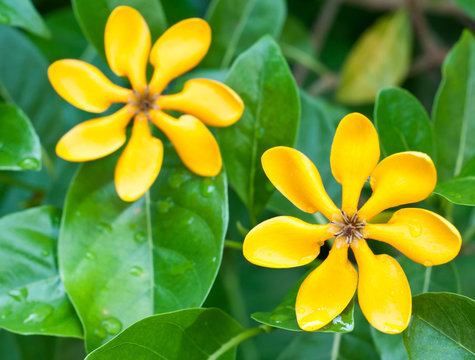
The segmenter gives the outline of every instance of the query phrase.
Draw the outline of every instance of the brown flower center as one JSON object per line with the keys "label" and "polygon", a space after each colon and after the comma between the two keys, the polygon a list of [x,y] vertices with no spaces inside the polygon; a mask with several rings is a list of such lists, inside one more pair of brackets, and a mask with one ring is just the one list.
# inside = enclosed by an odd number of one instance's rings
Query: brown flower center
{"label": "brown flower center", "polygon": [[155,104],[156,99],[161,95],[157,94],[152,94],[148,86],[147,85],[143,91],[144,92],[140,92],[135,89],[133,90],[133,94],[128,104],[135,106],[137,110],[136,109],[137,114],[142,113],[148,117],[149,111],[153,109],[158,110],[159,108],[157,104]]}
{"label": "brown flower center", "polygon": [[362,231],[366,224],[366,220],[360,220],[357,213],[353,214],[350,218],[344,211],[341,211],[341,215],[342,221],[331,221],[330,223],[340,228],[334,235],[336,237],[346,237],[346,243],[350,244],[358,239],[362,239],[363,235]]}

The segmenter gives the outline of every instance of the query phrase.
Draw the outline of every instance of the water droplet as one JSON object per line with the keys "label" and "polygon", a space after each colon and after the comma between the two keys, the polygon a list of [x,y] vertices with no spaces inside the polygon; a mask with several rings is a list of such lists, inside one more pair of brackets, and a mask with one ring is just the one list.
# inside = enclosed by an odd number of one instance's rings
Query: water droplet
{"label": "water droplet", "polygon": [[50,255],[50,251],[46,249],[44,249],[41,253],[42,256],[46,257]]}
{"label": "water droplet", "polygon": [[212,260],[213,263],[215,263],[217,259],[217,257],[213,257]]}
{"label": "water droplet", "polygon": [[6,311],[0,314],[0,319],[4,320],[5,319],[13,313],[10,311]]}
{"label": "water droplet", "polygon": [[159,213],[164,214],[168,212],[173,205],[173,203],[172,201],[168,199],[169,200],[164,200],[159,202],[157,210]]}
{"label": "water droplet", "polygon": [[433,265],[432,262],[427,260],[428,261],[424,261],[423,265],[427,267],[429,267]]}
{"label": "water droplet", "polygon": [[26,158],[20,161],[18,165],[22,168],[25,169],[37,169],[40,167],[40,163],[37,159],[28,157],[30,158]]}
{"label": "water droplet", "polygon": [[170,273],[173,275],[179,275],[184,273],[187,271],[191,270],[193,267],[194,266],[192,261],[186,261],[186,262],[174,266],[170,269]]}
{"label": "water droplet", "polygon": [[146,233],[144,232],[139,232],[135,234],[134,239],[137,243],[144,243],[147,239]]}
{"label": "water droplet", "polygon": [[131,266],[130,273],[131,275],[139,277],[143,277],[145,273],[144,272],[143,268],[142,268],[139,266],[133,266],[132,268]]}
{"label": "water droplet", "polygon": [[110,317],[102,321],[102,325],[106,332],[112,335],[114,335],[120,332],[122,328],[122,326],[121,322],[117,319],[113,317]]}
{"label": "water droplet", "polygon": [[111,232],[112,230],[112,226],[109,224],[102,222],[98,224],[98,226],[102,231]]}
{"label": "water droplet", "polygon": [[265,134],[265,130],[262,126],[257,132],[256,137],[259,139],[263,138]]}
{"label": "water droplet", "polygon": [[16,289],[12,290],[8,292],[8,295],[17,301],[21,301],[27,298],[28,295],[28,291],[26,287],[22,287],[24,288]]}
{"label": "water droplet", "polygon": [[277,322],[275,323],[280,323],[284,321],[288,320],[288,316],[284,314],[280,314],[279,313],[271,315],[270,319],[273,321]]}
{"label": "water droplet", "polygon": [[44,321],[53,311],[53,307],[47,304],[42,304],[37,307],[34,310],[28,317],[24,319],[23,323],[36,323]]}
{"label": "water droplet", "polygon": [[173,173],[172,173],[169,178],[169,184],[171,188],[178,188],[185,182],[190,179],[190,174],[187,173],[183,171],[177,171]]}
{"label": "water droplet", "polygon": [[201,192],[202,196],[207,197],[211,197],[213,193],[215,190],[215,185],[214,185],[212,180],[208,178],[207,178],[203,180],[201,184]]}
{"label": "water droplet", "polygon": [[94,335],[102,339],[104,339],[107,335],[103,329],[95,329],[93,332]]}
{"label": "water droplet", "polygon": [[90,260],[94,260],[95,259],[95,255],[91,252],[87,252],[85,256],[86,258]]}
{"label": "water droplet", "polygon": [[419,237],[422,233],[422,227],[420,223],[416,223],[414,224],[409,224],[409,231],[411,236],[414,237]]}

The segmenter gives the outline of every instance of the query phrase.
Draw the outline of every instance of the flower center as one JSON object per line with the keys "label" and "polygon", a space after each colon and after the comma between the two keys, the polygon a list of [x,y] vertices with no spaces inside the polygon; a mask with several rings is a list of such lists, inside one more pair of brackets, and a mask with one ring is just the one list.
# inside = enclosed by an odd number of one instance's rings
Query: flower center
{"label": "flower center", "polygon": [[136,111],[137,114],[142,112],[148,117],[148,112],[152,109],[157,110],[160,108],[155,104],[155,100],[161,95],[157,94],[152,94],[148,86],[146,86],[143,92],[140,92],[135,89],[133,91],[133,95],[130,100],[128,104],[135,106],[137,110]]}
{"label": "flower center", "polygon": [[362,239],[363,235],[362,231],[366,224],[366,220],[360,220],[357,213],[353,214],[350,218],[344,211],[341,211],[342,221],[331,221],[330,223],[339,227],[339,231],[333,234],[336,237],[346,237],[346,243],[350,244],[358,239]]}

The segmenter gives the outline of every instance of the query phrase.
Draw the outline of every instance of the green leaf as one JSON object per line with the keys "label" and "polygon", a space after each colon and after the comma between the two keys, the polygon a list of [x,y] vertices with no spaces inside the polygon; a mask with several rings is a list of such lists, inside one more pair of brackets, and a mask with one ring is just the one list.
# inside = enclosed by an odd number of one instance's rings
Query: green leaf
{"label": "green leaf", "polygon": [[87,360],[128,359],[154,360],[159,359],[216,360],[235,359],[236,346],[239,342],[244,330],[237,322],[219,309],[209,308],[211,309],[188,309],[149,317],[134,324],[105,345],[88,355]]}
{"label": "green leaf", "polygon": [[166,30],[167,26],[165,15],[160,0],[72,0],[73,8],[79,23],[85,35],[90,42],[102,56],[105,60],[104,39],[104,33],[107,20],[112,11],[117,7],[123,5],[131,6],[140,12],[149,26],[152,37],[152,42],[156,40]]}
{"label": "green leaf", "polygon": [[408,329],[403,333],[405,345],[409,355],[410,359],[453,360],[473,359],[475,355],[475,307],[475,301],[464,296],[450,293],[427,293],[413,297],[413,317]]}
{"label": "green leaf", "polygon": [[408,359],[408,355],[406,350],[404,346],[403,338],[402,334],[390,334],[382,333],[371,326],[371,333],[373,341],[378,352],[380,354],[381,360],[404,360]]}
{"label": "green leaf", "polygon": [[82,337],[81,325],[67,297],[59,276],[56,261],[56,243],[60,213],[58,209],[46,206],[11,214],[0,219],[0,327],[15,332],[23,334],[45,334],[59,336]]}
{"label": "green leaf", "polygon": [[266,36],[237,58],[229,72],[226,83],[239,94],[245,105],[243,116],[237,123],[230,127],[218,129],[217,134],[230,182],[241,199],[247,206],[252,217],[257,216],[263,209],[274,191],[274,187],[267,179],[261,166],[261,157],[264,151],[275,146],[293,146],[299,125],[300,106],[297,88],[294,80],[286,62],[278,46],[271,37]]}
{"label": "green leaf", "polygon": [[26,115],[19,109],[13,105],[0,103],[0,170],[41,170],[41,147],[39,139],[32,125]]}
{"label": "green leaf", "polygon": [[72,183],[66,200],[59,244],[60,271],[69,295],[84,325],[87,349],[93,350],[128,326],[149,315],[200,306],[205,299],[213,283],[221,261],[224,238],[228,219],[226,178],[224,174],[211,178],[203,178],[193,174],[185,168],[177,157],[167,152],[173,149],[166,147],[167,158],[150,193],[150,198],[146,195],[135,202],[129,203],[121,201],[116,192],[113,176],[117,155],[83,165]]}
{"label": "green leaf", "polygon": [[286,13],[286,5],[284,0],[214,0],[210,5],[206,18],[212,28],[213,38],[208,54],[204,60],[203,65],[208,67],[225,68],[229,67],[234,58],[239,54],[248,48],[264,35],[268,34],[276,38],[279,36],[285,21]]}
{"label": "green leaf", "polygon": [[437,185],[433,192],[442,196],[453,203],[461,205],[475,206],[475,156],[473,156],[465,165],[460,172],[459,175],[452,179],[443,183]]}
{"label": "green leaf", "polygon": [[377,95],[374,112],[375,125],[379,136],[382,151],[385,157],[398,152],[409,151],[418,151],[423,152],[431,156],[434,149],[432,127],[426,111],[417,99],[409,92],[401,88],[384,88]]}
{"label": "green leaf", "polygon": [[[295,305],[297,294],[301,284],[305,279],[314,269],[311,269],[296,283],[285,297],[283,301],[271,312],[260,312],[252,314],[251,317],[258,322],[274,327],[292,331],[302,331],[298,325],[295,313]],[[354,312],[354,301],[352,300],[340,315],[339,315],[330,323],[319,330],[319,332],[335,332],[340,333],[351,332],[354,327],[353,310]]]}
{"label": "green leaf", "polygon": [[404,79],[409,69],[412,44],[412,36],[410,20],[408,14],[402,10],[380,18],[376,23],[366,30],[356,43],[346,59],[342,69],[342,76],[336,96],[338,100],[344,103],[355,105],[370,103],[374,101],[377,94],[382,87],[399,85]]}
{"label": "green leaf", "polygon": [[19,27],[39,36],[45,37],[49,37],[50,33],[43,21],[40,15],[35,8],[30,0],[0,0],[0,24],[6,24]]}
{"label": "green leaf", "polygon": [[446,181],[458,175],[464,163],[475,154],[475,44],[475,40],[472,34],[466,30],[447,56],[442,67],[442,81],[438,89],[433,108],[433,115],[437,153],[436,163],[439,181]]}
{"label": "green leaf", "polygon": [[475,3],[471,0],[453,0],[463,11],[473,19],[475,20]]}

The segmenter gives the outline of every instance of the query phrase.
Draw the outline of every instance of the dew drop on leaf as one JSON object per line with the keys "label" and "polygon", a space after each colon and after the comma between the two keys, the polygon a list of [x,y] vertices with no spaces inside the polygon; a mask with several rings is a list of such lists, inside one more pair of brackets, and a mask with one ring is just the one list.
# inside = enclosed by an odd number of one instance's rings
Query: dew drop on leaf
{"label": "dew drop on leaf", "polygon": [[131,275],[139,277],[143,277],[145,273],[143,269],[139,266],[133,266],[132,268],[131,266],[130,273]]}
{"label": "dew drop on leaf", "polygon": [[94,335],[102,339],[104,339],[107,335],[103,329],[95,329],[93,332]]}
{"label": "dew drop on leaf", "polygon": [[26,287],[23,287],[23,288],[11,290],[7,294],[15,300],[17,301],[21,301],[26,299],[28,295],[28,291]]}
{"label": "dew drop on leaf", "polygon": [[5,319],[13,313],[10,311],[6,311],[2,313],[0,313],[0,319],[3,320]]}
{"label": "dew drop on leaf", "polygon": [[41,254],[42,256],[46,257],[50,255],[50,251],[46,249],[42,251]]}
{"label": "dew drop on leaf", "polygon": [[182,171],[177,170],[171,174],[168,181],[171,188],[178,188],[185,182],[190,179],[190,175]]}
{"label": "dew drop on leaf", "polygon": [[120,332],[122,328],[122,326],[121,322],[117,319],[113,317],[110,317],[102,321],[102,325],[106,332],[112,335],[114,335]]}
{"label": "dew drop on leaf", "polygon": [[170,200],[164,200],[159,202],[158,207],[157,209],[160,214],[164,214],[168,212],[171,207],[173,206],[173,202]]}
{"label": "dew drop on leaf", "polygon": [[147,239],[146,233],[144,232],[139,232],[135,234],[134,239],[137,243],[144,243]]}
{"label": "dew drop on leaf", "polygon": [[99,223],[98,227],[103,231],[111,232],[112,230],[112,226],[109,224],[102,222],[100,223]]}
{"label": "dew drop on leaf", "polygon": [[21,168],[26,169],[37,169],[40,167],[40,163],[37,159],[28,157],[20,161],[18,164]]}
{"label": "dew drop on leaf", "polygon": [[207,178],[208,179],[204,179],[201,184],[201,194],[205,197],[211,197],[213,193],[215,190],[215,185],[214,185],[212,180]]}
{"label": "dew drop on leaf", "polygon": [[27,323],[36,323],[44,321],[46,318],[52,314],[54,309],[51,305],[46,304],[42,304],[37,307],[36,307],[34,311],[25,318],[23,322],[26,324]]}

